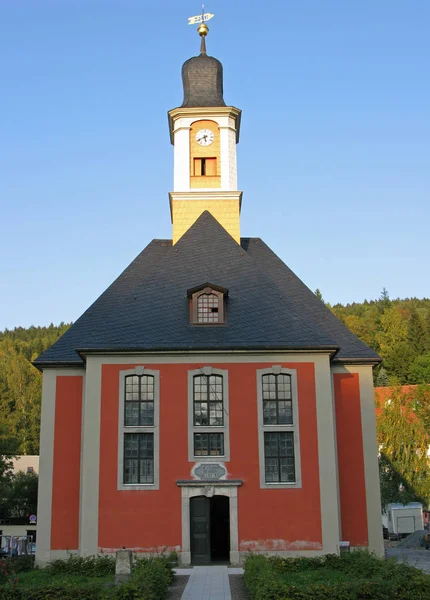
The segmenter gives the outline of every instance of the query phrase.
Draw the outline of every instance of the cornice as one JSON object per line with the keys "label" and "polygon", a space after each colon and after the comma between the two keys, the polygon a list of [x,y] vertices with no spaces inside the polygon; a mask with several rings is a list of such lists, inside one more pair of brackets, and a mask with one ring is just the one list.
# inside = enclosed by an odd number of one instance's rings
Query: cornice
{"label": "cornice", "polygon": [[196,189],[195,191],[179,192],[169,192],[169,202],[171,218],[173,224],[172,202],[176,200],[185,201],[196,201],[200,200],[213,201],[218,201],[237,200],[239,203],[239,215],[241,211],[243,191],[230,190],[226,191],[222,190],[218,190],[204,191]]}

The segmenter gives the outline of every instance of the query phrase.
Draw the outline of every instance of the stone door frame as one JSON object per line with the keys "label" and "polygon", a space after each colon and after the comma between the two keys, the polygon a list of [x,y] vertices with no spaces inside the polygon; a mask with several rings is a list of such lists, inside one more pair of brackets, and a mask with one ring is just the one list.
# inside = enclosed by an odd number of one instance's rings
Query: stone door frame
{"label": "stone door frame", "polygon": [[238,488],[243,482],[238,480],[201,481],[197,480],[191,481],[178,481],[177,484],[181,489],[181,511],[182,533],[182,544],[179,559],[182,565],[191,565],[190,527],[190,498],[198,496],[205,496],[210,498],[216,495],[225,496],[229,498],[230,551],[230,564],[239,564],[239,547],[238,524]]}

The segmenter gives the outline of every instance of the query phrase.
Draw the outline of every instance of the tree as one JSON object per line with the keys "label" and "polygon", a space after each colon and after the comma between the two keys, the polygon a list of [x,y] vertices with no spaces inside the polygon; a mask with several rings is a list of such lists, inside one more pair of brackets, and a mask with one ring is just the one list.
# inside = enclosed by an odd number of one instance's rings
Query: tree
{"label": "tree", "polygon": [[392,351],[398,343],[407,341],[408,331],[408,323],[403,312],[396,306],[385,309],[380,319],[381,323],[381,331],[377,334],[377,338],[382,356],[384,357]]}
{"label": "tree", "polygon": [[383,366],[380,369],[375,382],[377,387],[385,387],[389,385],[389,378],[387,372]]}
{"label": "tree", "polygon": [[375,348],[376,344],[375,335],[376,337],[376,323],[372,323],[368,318],[355,315],[348,315],[343,318],[345,325],[358,337],[365,343],[370,347]]}
{"label": "tree", "polygon": [[24,518],[37,513],[38,477],[36,473],[30,473],[18,472],[10,477],[9,481],[3,485],[0,500],[0,512],[1,518]]}
{"label": "tree", "polygon": [[429,443],[429,437],[426,427],[414,410],[414,397],[413,392],[405,393],[399,387],[392,389],[388,398],[386,394],[380,394],[377,398],[377,433],[380,452],[380,462],[381,501],[383,507],[390,502],[401,502],[418,501],[428,505],[430,498],[430,466],[427,454]]}
{"label": "tree", "polygon": [[9,487],[9,492],[6,499],[7,505],[4,511],[12,518],[19,518],[28,517],[33,514],[36,514],[37,510],[38,480],[38,475],[34,473],[17,472],[12,478]]}
{"label": "tree", "polygon": [[391,302],[387,289],[384,287],[381,293],[379,300],[379,304],[381,312],[383,312],[389,308],[390,308],[392,303]]}
{"label": "tree", "polygon": [[390,376],[390,385],[395,381],[399,384],[406,384],[409,382],[410,374],[410,366],[414,358],[411,352],[409,344],[406,342],[399,342],[386,352],[384,359],[384,364]]}
{"label": "tree", "polygon": [[317,288],[314,293],[318,299],[322,301],[323,302],[324,302],[323,297],[321,291]]}
{"label": "tree", "polygon": [[430,351],[421,356],[417,356],[410,365],[409,370],[409,382],[417,384],[422,384],[426,383],[430,384]]}
{"label": "tree", "polygon": [[10,434],[7,428],[3,423],[0,426],[0,484],[9,481],[12,475],[13,464],[12,459],[17,453],[17,440],[12,436]]}
{"label": "tree", "polygon": [[415,388],[408,393],[411,398],[414,411],[418,417],[422,422],[429,433],[430,431],[430,385],[420,385]]}
{"label": "tree", "polygon": [[409,322],[408,333],[408,340],[412,351],[415,357],[425,353],[428,345],[426,328],[424,323],[421,318],[418,314],[416,310],[412,310],[411,317]]}

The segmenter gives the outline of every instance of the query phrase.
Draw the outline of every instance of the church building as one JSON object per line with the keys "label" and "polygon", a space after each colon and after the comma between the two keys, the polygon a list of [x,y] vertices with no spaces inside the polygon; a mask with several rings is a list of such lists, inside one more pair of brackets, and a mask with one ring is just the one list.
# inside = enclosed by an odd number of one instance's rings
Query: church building
{"label": "church building", "polygon": [[380,358],[347,329],[261,238],[241,237],[240,222],[242,192],[238,189],[236,149],[240,134],[241,110],[224,102],[222,63],[206,53],[207,24],[200,24],[201,54],[186,61],[182,68],[184,99],[182,105],[169,111],[170,140],[174,147],[174,186],[169,195],[173,239],[154,239],[52,347],[33,363],[43,372],[37,554],[39,566],[74,551],[84,556],[126,548],[138,552],[177,551],[182,565],[224,561],[238,565],[249,551],[289,556],[310,556],[339,552],[341,542],[383,554],[372,370]]}

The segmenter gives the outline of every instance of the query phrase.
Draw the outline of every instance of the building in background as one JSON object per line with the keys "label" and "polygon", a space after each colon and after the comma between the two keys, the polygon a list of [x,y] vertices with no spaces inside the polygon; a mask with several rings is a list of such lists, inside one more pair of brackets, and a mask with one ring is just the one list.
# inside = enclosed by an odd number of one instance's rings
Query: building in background
{"label": "building in background", "polygon": [[[25,536],[29,536],[32,542],[37,542],[37,515],[33,514],[20,518],[0,518],[0,536],[5,545],[7,536],[12,536],[16,538]],[[12,458],[13,466],[13,473],[17,474],[18,472],[39,474],[39,456],[35,455],[20,455]],[[1,548],[4,544],[0,544]]]}
{"label": "building in background", "polygon": [[13,473],[21,472],[28,473],[32,473],[39,474],[39,456],[35,455],[21,455],[15,457],[12,459],[13,465]]}
{"label": "building in background", "polygon": [[[242,194],[237,185],[236,145],[239,141],[241,110],[224,102],[222,64],[206,53],[206,25],[200,25],[201,53],[183,64],[184,102],[169,112],[170,140],[174,147],[174,188],[169,197],[173,239],[154,239],[98,299],[55,344],[34,362],[43,372],[43,386],[37,558],[39,565],[72,550],[85,556],[126,547],[144,553],[166,548],[177,551],[183,564],[225,560],[238,564],[249,551],[308,556],[339,552],[340,540],[382,554],[382,541],[372,368],[381,359],[342,324],[261,239],[240,236]],[[127,212],[127,198],[123,198],[118,227],[145,216]],[[260,210],[270,208],[270,198],[263,198]]]}

